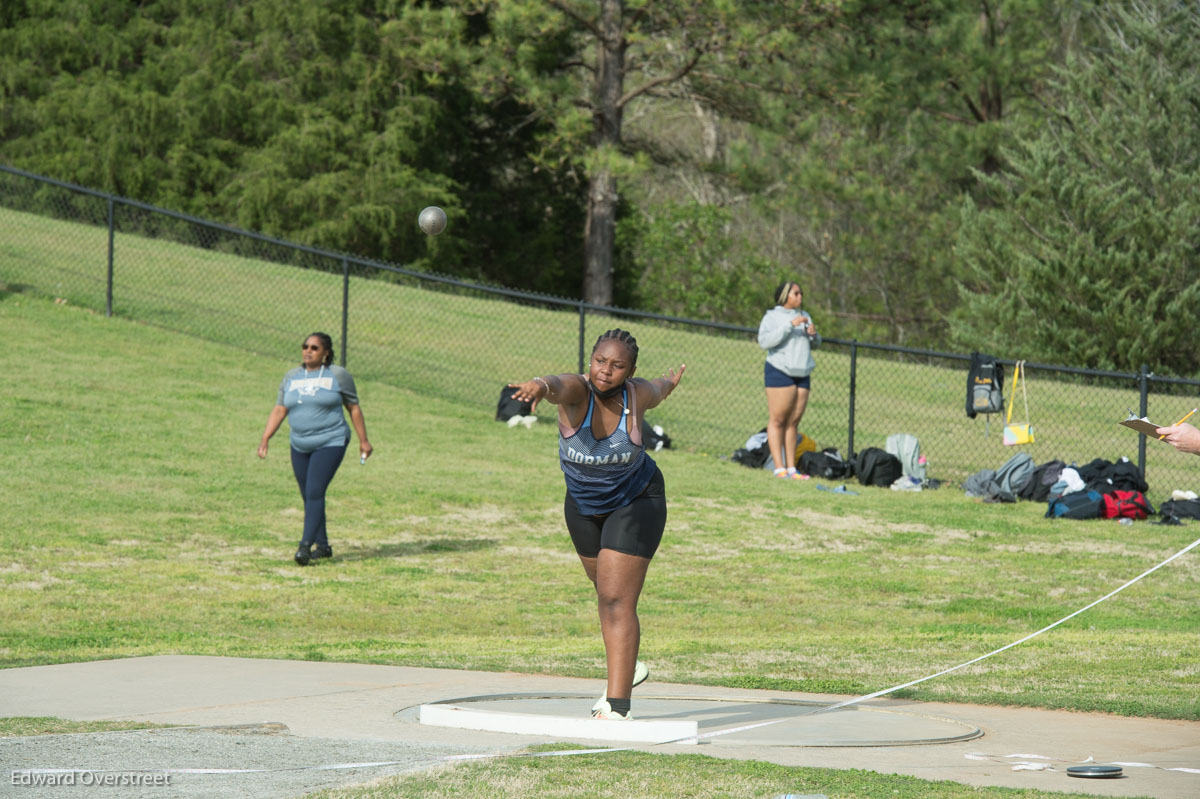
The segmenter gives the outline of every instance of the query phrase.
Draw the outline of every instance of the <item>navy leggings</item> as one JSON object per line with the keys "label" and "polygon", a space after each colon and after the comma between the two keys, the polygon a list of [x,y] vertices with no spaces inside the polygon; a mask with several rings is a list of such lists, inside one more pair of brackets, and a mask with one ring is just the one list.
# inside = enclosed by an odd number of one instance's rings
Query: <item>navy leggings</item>
{"label": "navy leggings", "polygon": [[304,502],[305,516],[301,544],[328,546],[325,506],[325,493],[344,457],[349,441],[342,445],[322,448],[306,453],[291,448],[292,467]]}

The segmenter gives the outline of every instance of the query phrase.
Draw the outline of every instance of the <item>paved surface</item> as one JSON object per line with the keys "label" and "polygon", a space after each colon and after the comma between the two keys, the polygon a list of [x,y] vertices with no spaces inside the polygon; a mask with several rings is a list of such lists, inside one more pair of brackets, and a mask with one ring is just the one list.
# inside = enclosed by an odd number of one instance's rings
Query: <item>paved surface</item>
{"label": "paved surface", "polygon": [[[348,664],[190,656],[164,656],[0,670],[0,716],[47,716],[76,720],[138,720],[196,728],[0,739],[0,795],[34,799],[79,795],[167,797],[217,796],[278,797],[360,782],[444,763],[453,756],[512,752],[552,738],[434,727],[417,723],[418,705],[449,700],[517,712],[585,715],[603,687],[601,681],[547,676]],[[635,717],[696,718],[702,739],[699,745],[638,746],[656,752],[702,753],[717,757],[763,760],[786,765],[862,769],[964,783],[1169,799],[1200,798],[1200,774],[1168,770],[1178,768],[1200,769],[1200,723],[1112,717],[1102,715],[879,699],[830,713],[803,717],[821,703],[850,698],[656,683],[652,680],[635,690]],[[1145,764],[1150,767],[1124,766],[1124,778],[1099,780],[1068,777],[1065,768],[1088,760]],[[130,776],[147,769],[170,769],[170,785],[129,786]],[[726,736],[713,733],[777,718],[788,720]],[[1013,770],[1020,763],[1040,763],[1050,770]],[[95,784],[101,777],[126,783],[109,786]],[[18,784],[38,777],[43,785]],[[473,697],[503,695],[475,703]],[[880,740],[908,744],[879,746]]]}

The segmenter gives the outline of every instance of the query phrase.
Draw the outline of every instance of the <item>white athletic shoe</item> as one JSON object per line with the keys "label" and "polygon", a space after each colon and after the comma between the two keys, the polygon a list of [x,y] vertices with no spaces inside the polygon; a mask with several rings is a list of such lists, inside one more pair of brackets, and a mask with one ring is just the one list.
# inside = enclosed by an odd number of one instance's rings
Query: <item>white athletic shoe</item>
{"label": "white athletic shoe", "polygon": [[592,717],[596,719],[605,720],[631,720],[633,716],[629,713],[623,714],[614,711],[606,700],[602,700],[592,711]]}
{"label": "white athletic shoe", "polygon": [[[649,672],[648,667],[640,660],[635,663],[635,668],[632,687],[636,687],[648,679]],[[607,694],[606,689],[602,696],[592,708],[593,715],[607,705]]]}
{"label": "white athletic shoe", "polygon": [[647,680],[649,673],[648,667],[642,661],[637,661],[635,664],[635,668],[634,675],[631,687],[636,687]]}

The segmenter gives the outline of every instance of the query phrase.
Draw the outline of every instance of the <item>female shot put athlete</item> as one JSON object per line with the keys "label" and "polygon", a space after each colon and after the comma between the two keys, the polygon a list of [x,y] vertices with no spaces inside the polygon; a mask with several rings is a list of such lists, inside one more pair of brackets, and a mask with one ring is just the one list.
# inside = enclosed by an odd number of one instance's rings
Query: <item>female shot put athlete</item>
{"label": "female shot put athlete", "polygon": [[512,385],[515,399],[526,401],[546,400],[558,406],[559,456],[566,483],[564,509],[567,527],[586,573],[595,587],[608,670],[607,691],[593,709],[594,718],[628,720],[632,687],[645,678],[647,671],[637,659],[641,636],[637,605],[650,561],[662,539],[666,518],[664,479],[657,465],[645,451],[641,437],[642,413],[660,404],[679,385],[685,366],[652,380],[634,377],[638,354],[636,339],[626,331],[614,328],[601,335],[593,348],[588,374],[547,375]]}

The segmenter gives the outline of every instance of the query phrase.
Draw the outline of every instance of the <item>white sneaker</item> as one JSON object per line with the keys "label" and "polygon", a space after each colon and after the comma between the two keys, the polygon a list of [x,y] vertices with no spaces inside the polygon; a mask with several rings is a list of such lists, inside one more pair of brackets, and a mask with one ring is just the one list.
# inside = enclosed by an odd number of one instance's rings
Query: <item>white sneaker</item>
{"label": "white sneaker", "polygon": [[530,429],[532,426],[538,422],[538,417],[535,415],[529,415],[522,418],[520,424],[523,425],[526,429]]}
{"label": "white sneaker", "polygon": [[606,700],[602,700],[592,711],[592,718],[603,720],[631,720],[633,716],[629,713],[623,714],[614,711]]}
{"label": "white sneaker", "polygon": [[647,680],[649,675],[648,667],[642,661],[636,661],[634,676],[631,687],[636,687]]}
{"label": "white sneaker", "polygon": [[[633,680],[631,687],[636,687],[648,679],[649,672],[648,667],[640,660],[635,662],[635,668]],[[606,689],[602,696],[592,708],[593,714],[602,709],[602,707],[607,706],[607,694]]]}

